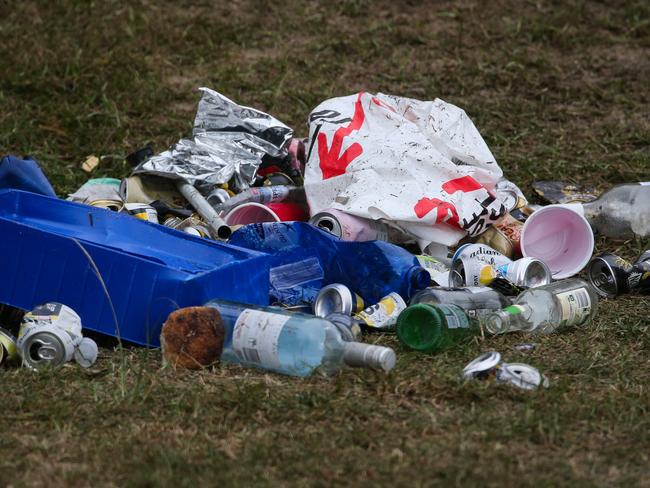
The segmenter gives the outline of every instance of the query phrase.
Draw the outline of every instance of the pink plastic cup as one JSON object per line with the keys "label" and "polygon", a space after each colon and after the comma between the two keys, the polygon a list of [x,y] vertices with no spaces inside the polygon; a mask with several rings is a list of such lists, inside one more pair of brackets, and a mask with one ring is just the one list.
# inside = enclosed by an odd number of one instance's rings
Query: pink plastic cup
{"label": "pink plastic cup", "polygon": [[588,222],[582,215],[562,205],[549,205],[534,212],[527,220],[521,232],[521,248],[523,256],[536,258],[542,261],[550,268],[553,279],[563,279],[577,274],[584,268],[591,258],[594,250],[594,237],[593,232]]}
{"label": "pink plastic cup", "polygon": [[226,214],[224,218],[226,224],[230,226],[239,225],[244,225],[253,223],[274,222],[280,221],[280,219],[273,210],[266,206],[258,203],[246,203],[236,207]]}

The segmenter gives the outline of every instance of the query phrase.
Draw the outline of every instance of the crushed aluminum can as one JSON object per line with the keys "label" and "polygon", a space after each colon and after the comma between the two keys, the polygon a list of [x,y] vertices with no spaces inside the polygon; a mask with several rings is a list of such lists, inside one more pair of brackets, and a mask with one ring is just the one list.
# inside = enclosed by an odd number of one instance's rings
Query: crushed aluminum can
{"label": "crushed aluminum can", "polygon": [[548,378],[544,375],[540,373],[538,369],[526,364],[520,363],[502,363],[497,375],[497,382],[502,383],[506,383],[521,389],[532,390],[539,388],[541,386],[547,388],[549,384]]}
{"label": "crushed aluminum can", "polygon": [[81,319],[75,311],[65,305],[53,301],[39,306],[26,314],[21,325],[17,342],[17,349],[23,361],[23,365],[34,370],[38,370],[48,367],[58,367],[74,358],[83,368],[93,365],[97,357],[97,346],[91,339],[82,337],[82,330]]}
{"label": "crushed aluminum can", "polygon": [[490,226],[488,229],[475,239],[474,243],[485,244],[498,251],[509,258],[514,259],[521,254],[520,242],[521,238],[521,232],[523,228],[523,223],[510,215],[508,213],[504,218]]}
{"label": "crushed aluminum can", "polygon": [[12,362],[19,357],[16,342],[16,338],[8,331],[0,326],[0,366],[4,364]]}
{"label": "crushed aluminum can", "polygon": [[156,210],[151,205],[138,203],[125,203],[123,210],[129,214],[139,219],[154,223],[158,223],[158,215]]}
{"label": "crushed aluminum can", "polygon": [[602,253],[592,259],[587,268],[587,275],[590,283],[599,295],[606,298],[614,298],[619,295],[629,291],[628,277],[632,264],[616,255],[611,253]]}
{"label": "crushed aluminum can", "polygon": [[496,372],[501,362],[501,354],[495,351],[489,351],[479,356],[465,366],[463,370],[463,378],[467,380],[472,379],[484,379],[492,376],[496,376]]}
{"label": "crushed aluminum can", "polygon": [[364,302],[361,297],[342,284],[335,283],[323,287],[318,294],[314,303],[314,315],[321,317],[325,317],[333,313],[341,313],[351,315],[360,312],[364,309]]}
{"label": "crushed aluminum can", "polygon": [[406,308],[406,304],[399,294],[393,292],[381,299],[378,303],[368,307],[354,316],[357,319],[369,330],[377,330],[379,331],[394,330],[399,314]]}
{"label": "crushed aluminum can", "polygon": [[386,225],[382,223],[358,217],[333,209],[328,209],[312,216],[309,223],[342,239],[348,241],[363,241],[378,240],[389,241],[388,229]]}

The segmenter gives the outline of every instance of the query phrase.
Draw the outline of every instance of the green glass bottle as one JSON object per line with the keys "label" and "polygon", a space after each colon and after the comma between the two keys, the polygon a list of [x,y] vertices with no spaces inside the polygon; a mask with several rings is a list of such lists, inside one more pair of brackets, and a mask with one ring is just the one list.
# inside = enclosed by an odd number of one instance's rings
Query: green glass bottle
{"label": "green glass bottle", "polygon": [[470,319],[461,307],[451,304],[436,304],[418,303],[408,307],[398,316],[396,329],[399,340],[405,345],[415,350],[432,353],[446,349],[466,337],[475,333],[479,330],[477,319]]}

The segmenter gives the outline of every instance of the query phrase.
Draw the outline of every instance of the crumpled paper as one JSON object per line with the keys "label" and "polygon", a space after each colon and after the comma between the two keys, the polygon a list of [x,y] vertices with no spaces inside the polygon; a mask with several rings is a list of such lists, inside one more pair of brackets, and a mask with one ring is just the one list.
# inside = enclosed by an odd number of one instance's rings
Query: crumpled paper
{"label": "crumpled paper", "polygon": [[294,131],[272,116],[252,108],[239,105],[215,91],[208,88],[200,88],[203,94],[199,104],[194,123],[193,139],[182,139],[168,150],[155,156],[140,164],[134,169],[133,174],[146,174],[184,180],[201,190],[209,191],[216,185],[227,183],[232,179],[236,190],[241,191],[248,188],[252,184],[263,157],[268,155],[274,158],[282,158],[287,156],[287,145]]}
{"label": "crumpled paper", "polygon": [[432,242],[450,247],[467,235],[477,236],[508,211],[493,189],[504,174],[475,126],[463,110],[442,100],[424,101],[389,95],[362,93],[323,101],[310,115],[310,133],[305,178],[305,189],[312,215],[327,208],[333,208],[365,218],[382,220],[401,229],[416,238],[423,249]]}

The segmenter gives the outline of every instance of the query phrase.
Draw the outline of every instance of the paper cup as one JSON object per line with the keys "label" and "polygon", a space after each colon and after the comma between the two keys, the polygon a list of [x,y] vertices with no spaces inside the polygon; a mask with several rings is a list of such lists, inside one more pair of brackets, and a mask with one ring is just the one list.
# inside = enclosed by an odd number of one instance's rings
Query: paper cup
{"label": "paper cup", "polygon": [[279,222],[280,218],[267,206],[257,203],[246,203],[236,207],[226,214],[224,218],[226,224],[230,226],[237,225],[244,225],[253,223],[274,222]]}
{"label": "paper cup", "polygon": [[549,205],[534,212],[527,220],[522,230],[521,237],[521,247],[523,256],[536,258],[542,261],[550,268],[553,279],[562,279],[575,275],[583,269],[592,257],[594,246],[594,237],[593,232],[587,220],[583,216],[567,207],[559,205]]}

